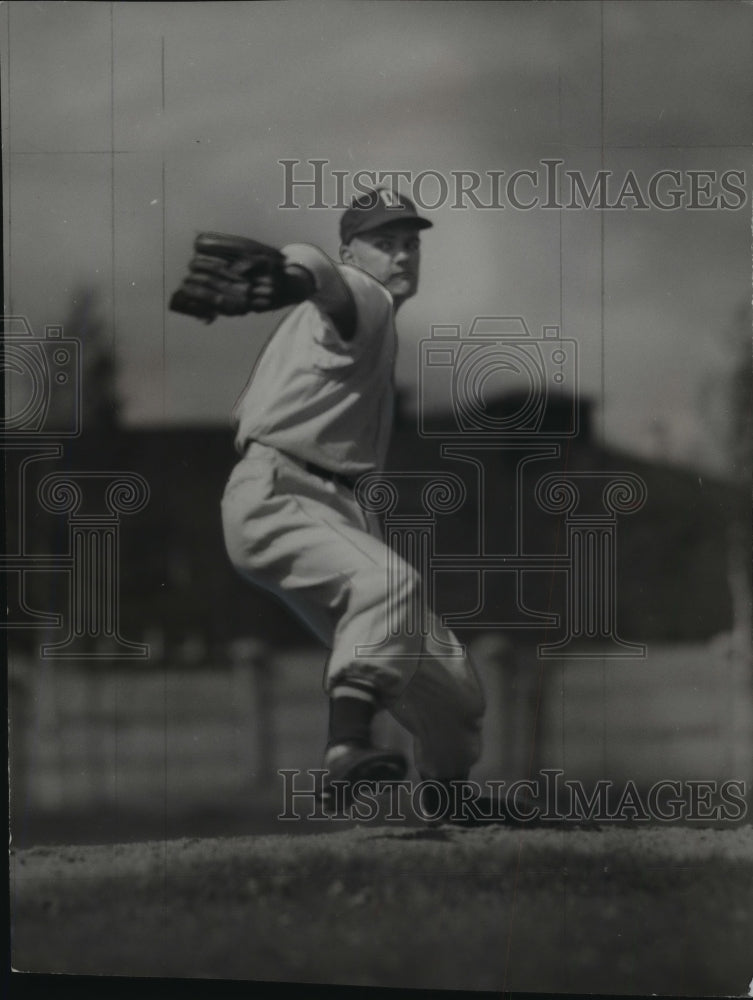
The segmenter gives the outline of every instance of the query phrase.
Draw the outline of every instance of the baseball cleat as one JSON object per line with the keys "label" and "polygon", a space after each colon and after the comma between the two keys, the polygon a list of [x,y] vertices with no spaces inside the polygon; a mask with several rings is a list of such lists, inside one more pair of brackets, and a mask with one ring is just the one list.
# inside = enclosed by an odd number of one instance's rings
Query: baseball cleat
{"label": "baseball cleat", "polygon": [[430,779],[424,782],[417,803],[420,817],[430,826],[445,824],[466,827],[476,827],[492,824],[505,826],[509,828],[532,828],[541,826],[540,811],[533,799],[517,794],[511,809],[503,796],[479,795],[474,782],[436,780]]}
{"label": "baseball cleat", "polygon": [[350,746],[344,745],[342,749],[338,747],[331,748],[325,756],[324,766],[327,772],[324,777],[322,785],[322,804],[326,812],[333,812],[348,805],[350,787],[359,782],[385,783],[399,781],[405,777],[408,765],[405,757],[397,751],[367,747]]}

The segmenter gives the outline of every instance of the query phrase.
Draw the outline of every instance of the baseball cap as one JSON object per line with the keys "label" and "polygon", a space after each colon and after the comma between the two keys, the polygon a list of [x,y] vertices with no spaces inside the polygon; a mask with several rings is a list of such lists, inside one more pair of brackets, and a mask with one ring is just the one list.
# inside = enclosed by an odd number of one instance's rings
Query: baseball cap
{"label": "baseball cap", "polygon": [[392,223],[410,223],[417,229],[425,229],[433,226],[432,222],[419,216],[412,201],[405,196],[389,189],[379,188],[354,199],[351,206],[343,214],[340,221],[340,236],[343,244],[348,244],[353,237],[361,233],[373,230]]}

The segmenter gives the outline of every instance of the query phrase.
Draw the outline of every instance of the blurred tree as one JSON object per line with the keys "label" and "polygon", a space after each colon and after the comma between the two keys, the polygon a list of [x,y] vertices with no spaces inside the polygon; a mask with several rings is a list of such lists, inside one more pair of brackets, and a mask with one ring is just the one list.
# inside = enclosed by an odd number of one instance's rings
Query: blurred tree
{"label": "blurred tree", "polygon": [[709,376],[706,388],[711,419],[711,430],[718,448],[722,473],[735,487],[728,518],[729,555],[728,560],[728,578],[734,613],[733,629],[736,641],[749,650],[751,641],[751,614],[753,606],[753,583],[751,576],[751,476],[753,469],[753,361],[751,337],[751,304],[744,301],[738,305],[718,342],[723,353],[719,368]]}
{"label": "blurred tree", "polygon": [[718,458],[718,466],[723,476],[740,484],[749,484],[753,459],[753,426],[752,391],[753,359],[751,337],[751,305],[742,301],[735,310],[728,324],[717,340],[719,355],[717,363],[709,373],[702,387],[702,402],[709,417],[709,426]]}
{"label": "blurred tree", "polygon": [[749,487],[753,466],[753,394],[752,390],[753,356],[751,337],[751,308],[749,303],[744,303],[738,311],[734,328],[732,362],[729,379],[730,397],[729,444],[729,459],[733,478]]}
{"label": "blurred tree", "polygon": [[81,378],[79,386],[70,381],[64,387],[52,386],[47,425],[51,430],[67,426],[71,409],[75,404],[74,394],[80,391],[80,424],[83,434],[112,432],[120,426],[121,402],[117,389],[117,359],[107,333],[107,325],[100,308],[99,291],[93,287],[81,285],[73,293],[63,325],[63,338],[76,340],[80,344]]}

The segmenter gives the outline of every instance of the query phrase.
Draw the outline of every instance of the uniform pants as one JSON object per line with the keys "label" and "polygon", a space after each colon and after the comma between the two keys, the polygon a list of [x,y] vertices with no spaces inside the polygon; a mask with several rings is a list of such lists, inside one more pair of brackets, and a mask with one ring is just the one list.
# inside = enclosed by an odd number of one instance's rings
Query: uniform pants
{"label": "uniform pants", "polygon": [[226,548],[234,566],[247,580],[278,595],[331,651],[324,674],[324,691],[329,694],[337,684],[352,680],[373,689],[378,707],[387,709],[414,737],[415,764],[422,778],[463,779],[479,755],[483,696],[474,668],[453,635],[430,609],[424,608],[420,575],[383,543],[377,519],[361,510],[349,487],[308,470],[303,463],[259,442],[252,442],[230,477],[221,503]]}

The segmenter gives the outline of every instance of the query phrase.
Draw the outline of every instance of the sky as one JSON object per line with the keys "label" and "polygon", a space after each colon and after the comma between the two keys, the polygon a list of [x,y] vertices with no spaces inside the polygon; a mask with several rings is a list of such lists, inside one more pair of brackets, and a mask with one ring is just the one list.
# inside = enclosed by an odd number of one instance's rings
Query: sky
{"label": "sky", "polygon": [[[212,230],[248,235],[276,246],[310,241],[336,257],[338,211],[309,208],[306,192],[298,209],[285,209],[284,159],[326,159],[326,171],[395,170],[439,172],[541,170],[541,159],[556,158],[591,181],[602,166],[620,179],[632,170],[643,190],[657,170],[678,170],[687,191],[689,171],[743,171],[746,197],[738,210],[578,210],[453,208],[451,201],[423,211],[435,224],[424,236],[421,290],[399,313],[398,385],[415,404],[420,343],[439,325],[457,325],[466,337],[475,316],[520,316],[536,338],[550,325],[577,351],[578,391],[594,401],[600,438],[618,448],[721,471],[718,432],[734,337],[744,337],[750,293],[753,108],[753,4],[724,2],[436,3],[297,0],[287,3],[0,3],[6,313],[27,315],[35,331],[64,322],[72,298],[82,286],[98,289],[105,328],[118,358],[124,419],[128,424],[229,423],[231,408],[279,314],[219,320],[209,326],[165,310],[165,303],[183,275],[196,232]],[[427,405],[441,408],[447,401],[431,393]],[[431,204],[435,191],[427,183],[423,199]]]}

